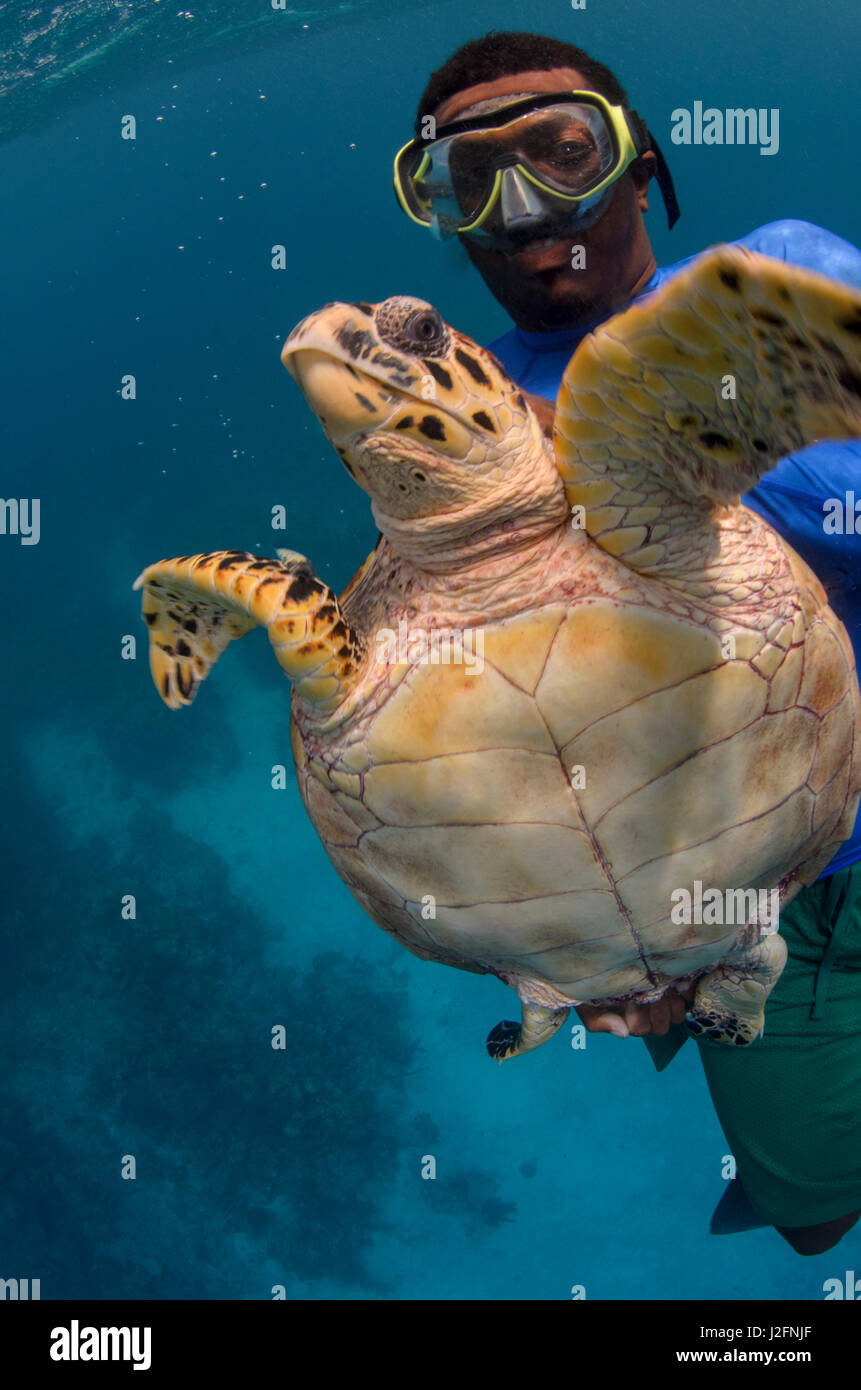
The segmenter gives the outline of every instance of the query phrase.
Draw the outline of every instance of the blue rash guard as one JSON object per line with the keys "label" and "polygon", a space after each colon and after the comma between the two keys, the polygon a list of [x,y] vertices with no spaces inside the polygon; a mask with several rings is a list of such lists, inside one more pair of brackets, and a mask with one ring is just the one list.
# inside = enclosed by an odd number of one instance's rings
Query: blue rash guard
{"label": "blue rash guard", "polygon": [[[861,441],[824,442],[783,458],[754,488],[742,495],[742,501],[766,520],[801,555],[824,585],[832,607],[847,628],[861,670],[861,517],[858,532],[826,534],[824,524],[826,499],[844,499],[855,489],[861,501]],[[810,269],[861,289],[861,250],[814,224],[787,219],[762,226],[733,244]],[[581,338],[603,320],[599,318],[583,328],[542,333],[526,332],[516,328],[489,345],[513,379],[529,393],[555,400],[568,362]],[[859,813],[852,837],[842,845],[820,878],[834,873],[861,859],[861,817]],[[670,266],[658,268],[636,299],[657,289],[698,257],[691,256]],[[847,527],[852,525],[851,510],[847,504]]]}

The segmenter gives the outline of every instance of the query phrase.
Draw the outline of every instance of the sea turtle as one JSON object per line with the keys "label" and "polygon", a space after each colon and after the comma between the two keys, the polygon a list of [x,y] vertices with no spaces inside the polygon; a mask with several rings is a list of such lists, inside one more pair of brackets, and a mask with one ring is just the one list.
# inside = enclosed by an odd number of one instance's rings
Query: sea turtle
{"label": "sea turtle", "polygon": [[[572,357],[557,401],[554,456],[525,397],[491,354],[447,326],[433,307],[412,297],[326,306],[293,329],[281,354],[350,474],[371,496],[379,543],[339,599],[296,551],[266,560],[237,549],[163,560],[140,575],[155,686],[171,709],[188,703],[229,641],[262,624],[293,687],[293,748],[302,800],[333,864],[367,914],[417,956],[500,978],[520,994],[523,1022],[497,1025],[487,1048],[499,1060],[536,1048],[562,1024],[572,1003],[657,1000],[670,986],[697,983],[687,1020],[693,1032],[741,1046],[761,1035],[765,1002],[787,955],[773,919],[756,910],[756,892],[776,890],[783,905],[816,877],[851,831],[861,791],[861,706],[852,647],[811,569],[738,497],[783,455],[819,439],[861,435],[861,295],[823,277],[736,248],[719,247],[585,338]],[[686,922],[683,895],[714,905]],[[747,908],[738,919],[714,908],[715,897]]]}

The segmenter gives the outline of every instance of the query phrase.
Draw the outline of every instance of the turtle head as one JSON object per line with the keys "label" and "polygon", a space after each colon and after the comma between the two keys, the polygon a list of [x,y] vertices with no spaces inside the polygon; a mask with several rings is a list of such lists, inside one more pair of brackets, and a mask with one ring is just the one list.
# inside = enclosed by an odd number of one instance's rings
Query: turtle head
{"label": "turtle head", "polygon": [[566,513],[563,488],[535,416],[522,393],[492,354],[449,327],[430,303],[400,295],[376,305],[332,303],[307,317],[291,332],[282,352],[282,362],[298,383],[351,476],[371,496],[376,523],[402,555],[426,560],[429,553],[451,554],[466,533],[533,531],[537,510],[547,531]]}

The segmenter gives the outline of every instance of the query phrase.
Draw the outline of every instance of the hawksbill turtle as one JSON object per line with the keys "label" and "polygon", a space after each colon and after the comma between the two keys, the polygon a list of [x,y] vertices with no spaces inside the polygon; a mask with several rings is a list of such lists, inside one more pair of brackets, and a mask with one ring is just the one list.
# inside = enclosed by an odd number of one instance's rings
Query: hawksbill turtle
{"label": "hawksbill turtle", "polygon": [[[429,303],[400,295],[378,305],[331,303],[299,323],[281,353],[350,475],[371,496],[379,543],[340,597],[292,550],[267,560],[237,549],[162,560],[140,574],[153,680],[168,707],[186,705],[230,641],[262,624],[292,685],[292,745],[303,802],[333,865],[370,917],[418,957],[501,978],[520,995],[522,1022],[498,1024],[486,1045],[499,1061],[537,1047],[557,1030],[574,1004],[656,1000],[672,986],[688,986],[690,1030],[722,1042],[746,1046],[763,1032],[765,1001],[787,957],[780,933],[754,909],[759,891],[776,891],[783,906],[818,875],[851,832],[861,792],[861,705],[852,647],[815,574],[739,496],[784,455],[818,440],[861,435],[861,295],[813,273],[732,247],[718,247],[585,338],[574,352],[558,397],[552,450],[523,394],[491,354],[448,326]],[[699,885],[747,905],[739,920],[680,921],[676,904]]]}

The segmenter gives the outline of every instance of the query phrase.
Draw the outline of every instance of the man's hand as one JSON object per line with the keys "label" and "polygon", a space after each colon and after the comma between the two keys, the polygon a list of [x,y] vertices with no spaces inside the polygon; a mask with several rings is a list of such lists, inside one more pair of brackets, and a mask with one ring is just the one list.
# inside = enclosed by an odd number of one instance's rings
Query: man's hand
{"label": "man's hand", "polygon": [[672,1024],[682,1022],[686,1014],[688,1002],[693,999],[696,988],[696,982],[679,991],[671,988],[659,1001],[641,1006],[632,1000],[614,1009],[607,1009],[598,1005],[584,1004],[577,1007],[576,1011],[589,1032],[609,1032],[619,1037],[637,1036],[641,1037],[651,1033],[660,1036],[665,1035]]}

